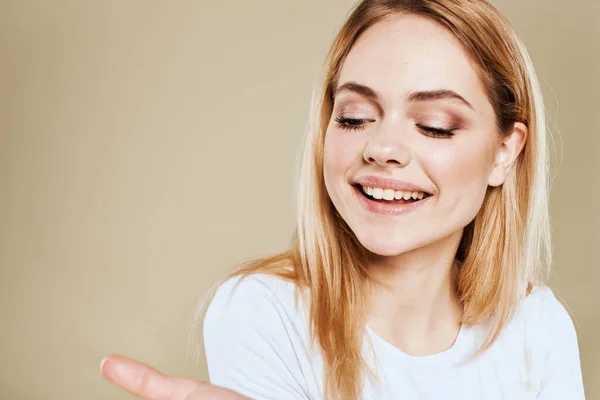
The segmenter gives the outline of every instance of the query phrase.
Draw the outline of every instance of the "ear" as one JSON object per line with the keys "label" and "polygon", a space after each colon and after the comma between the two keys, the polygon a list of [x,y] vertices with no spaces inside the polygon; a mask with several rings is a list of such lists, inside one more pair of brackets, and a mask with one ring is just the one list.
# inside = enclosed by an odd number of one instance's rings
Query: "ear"
{"label": "ear", "polygon": [[518,122],[513,125],[512,132],[503,138],[495,154],[495,161],[488,179],[488,184],[491,186],[498,186],[504,183],[510,169],[524,147],[528,139],[528,129],[526,125],[520,122]]}

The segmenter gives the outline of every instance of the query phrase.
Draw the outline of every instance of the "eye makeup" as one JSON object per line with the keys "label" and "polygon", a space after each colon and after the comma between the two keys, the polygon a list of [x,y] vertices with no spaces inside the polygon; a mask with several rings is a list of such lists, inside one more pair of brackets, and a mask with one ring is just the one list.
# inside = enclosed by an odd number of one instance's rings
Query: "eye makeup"
{"label": "eye makeup", "polygon": [[459,130],[465,129],[467,125],[467,120],[456,112],[452,110],[448,110],[446,107],[442,108],[436,107],[428,107],[428,109],[413,110],[408,113],[408,118],[414,121],[417,127],[425,126],[431,128],[432,131],[444,132],[453,132]]}

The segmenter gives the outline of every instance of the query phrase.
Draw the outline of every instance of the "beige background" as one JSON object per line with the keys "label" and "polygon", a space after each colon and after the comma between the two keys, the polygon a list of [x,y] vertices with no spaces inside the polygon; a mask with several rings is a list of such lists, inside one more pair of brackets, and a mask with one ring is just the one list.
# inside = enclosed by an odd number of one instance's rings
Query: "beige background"
{"label": "beige background", "polygon": [[[311,90],[328,47],[352,2],[347,0],[161,1],[131,0],[80,1],[72,0],[1,0],[0,7],[0,399],[121,399],[132,398],[103,380],[97,366],[104,355],[117,352],[147,362],[170,374],[206,378],[205,363],[196,364],[188,354],[187,332],[197,299],[228,269],[243,259],[285,250],[293,229],[292,183],[297,148],[307,123]],[[600,6],[597,1],[499,0],[494,3],[512,20],[528,47],[542,79],[551,119],[562,132],[554,162],[556,174],[551,202],[556,260],[551,284],[573,313],[578,331],[588,399],[600,399],[599,291],[600,183],[600,119]]]}

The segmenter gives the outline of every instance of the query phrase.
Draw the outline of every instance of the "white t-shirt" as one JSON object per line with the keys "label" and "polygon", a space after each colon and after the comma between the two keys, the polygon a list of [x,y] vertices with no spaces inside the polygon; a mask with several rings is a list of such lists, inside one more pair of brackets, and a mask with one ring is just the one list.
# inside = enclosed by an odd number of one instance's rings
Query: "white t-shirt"
{"label": "white t-shirt", "polygon": [[[484,327],[462,328],[451,349],[429,356],[411,356],[383,340],[367,327],[368,340],[362,342],[366,357],[377,372],[377,381],[365,375],[362,399],[369,400],[582,400],[584,395],[576,332],[570,316],[548,287],[535,289],[522,303],[513,318],[490,349],[470,362],[460,366],[456,364],[472,354],[487,336]],[[321,400],[324,392],[323,363],[318,346],[311,347],[306,306],[295,302],[295,284],[263,273],[244,278],[236,289],[232,290],[239,278],[231,278],[219,288],[207,311],[204,324],[204,343],[211,383],[229,388],[257,400]]]}

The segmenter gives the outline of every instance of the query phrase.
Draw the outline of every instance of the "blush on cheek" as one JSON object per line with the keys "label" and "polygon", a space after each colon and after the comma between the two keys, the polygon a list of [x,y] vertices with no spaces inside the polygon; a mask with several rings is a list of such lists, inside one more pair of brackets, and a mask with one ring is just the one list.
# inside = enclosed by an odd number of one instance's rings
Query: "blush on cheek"
{"label": "blush on cheek", "polygon": [[444,216],[444,224],[452,229],[457,229],[465,226],[474,218],[481,207],[487,188],[487,180],[488,162],[486,154],[482,151],[469,150],[463,148],[439,149],[429,154],[426,160],[427,165],[422,166],[437,187],[439,197],[436,204],[437,208],[436,212]]}
{"label": "blush on cheek", "polygon": [[362,155],[365,144],[365,140],[362,136],[354,134],[349,134],[335,129],[326,133],[324,147],[324,163],[328,166],[331,171],[336,171],[340,173],[356,166],[362,159]]}
{"label": "blush on cheek", "polygon": [[450,150],[439,150],[433,153],[432,152],[430,159],[432,164],[441,167],[448,166],[453,164],[455,156]]}
{"label": "blush on cheek", "polygon": [[466,187],[464,185],[473,184],[480,181],[484,182],[489,167],[487,161],[485,152],[454,148],[455,149],[440,149],[433,152],[429,155],[427,169],[431,176],[442,189]]}

